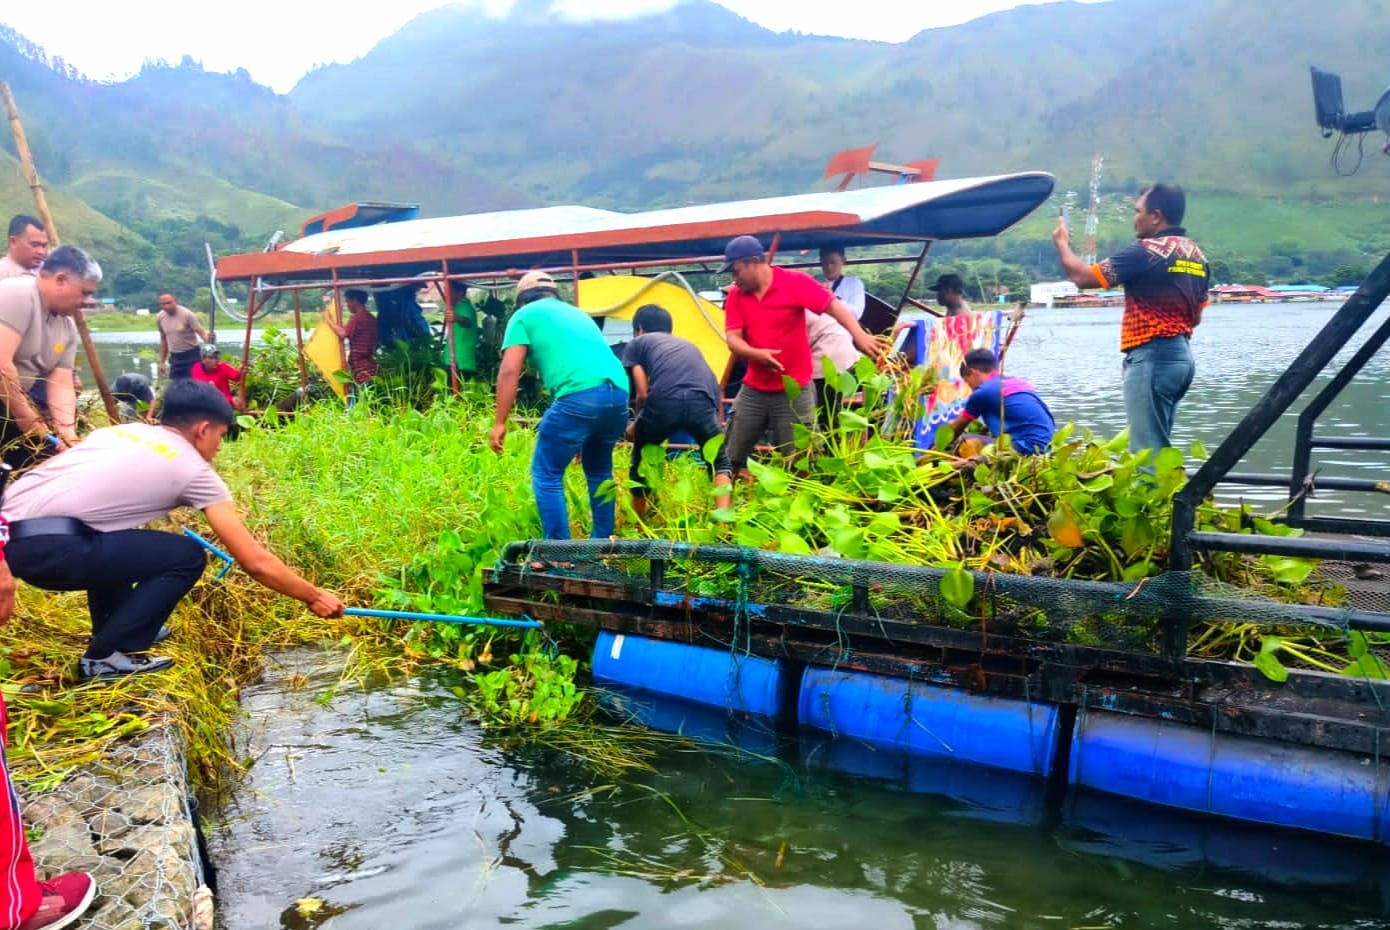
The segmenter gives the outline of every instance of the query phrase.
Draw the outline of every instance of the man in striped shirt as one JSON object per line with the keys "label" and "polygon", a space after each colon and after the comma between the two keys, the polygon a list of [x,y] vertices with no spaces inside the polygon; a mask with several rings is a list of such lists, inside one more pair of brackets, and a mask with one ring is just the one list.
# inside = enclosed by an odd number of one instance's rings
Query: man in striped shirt
{"label": "man in striped shirt", "polygon": [[1181,225],[1185,212],[1185,195],[1180,185],[1155,184],[1142,191],[1134,203],[1136,242],[1090,267],[1072,251],[1066,222],[1059,222],[1052,236],[1067,277],[1080,288],[1107,288],[1124,285],[1125,305],[1121,328],[1124,397],[1132,450],[1158,450],[1172,445],[1171,434],[1177,407],[1192,382],[1196,367],[1188,343],[1208,301],[1209,267],[1203,252]]}

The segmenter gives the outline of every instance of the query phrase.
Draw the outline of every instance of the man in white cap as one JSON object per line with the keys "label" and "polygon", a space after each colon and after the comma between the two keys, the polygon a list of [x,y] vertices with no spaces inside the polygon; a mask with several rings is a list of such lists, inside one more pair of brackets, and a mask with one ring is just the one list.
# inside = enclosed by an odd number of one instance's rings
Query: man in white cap
{"label": "man in white cap", "polygon": [[[725,440],[733,467],[747,478],[746,462],[759,438],[770,429],[775,446],[786,455],[793,449],[795,422],[811,427],[813,415],[813,393],[807,389],[812,379],[812,355],[807,325],[807,313],[828,315],[849,333],[855,349],[878,360],[885,348],[861,327],[851,310],[824,285],[805,273],[768,264],[762,245],[754,236],[739,236],[729,241],[720,271],[730,273],[733,279],[724,304],[726,338],[732,353],[748,361],[748,370],[735,401]],[[797,388],[795,399],[790,398],[784,377]]]}
{"label": "man in white cap", "polygon": [[609,538],[615,531],[615,505],[611,495],[599,495],[599,487],[612,479],[612,455],[615,444],[624,434],[628,419],[628,375],[591,316],[558,298],[558,287],[549,273],[534,271],[523,276],[517,286],[517,308],[507,323],[497,381],[496,419],[489,438],[490,447],[499,455],[503,450],[508,418],[514,406],[520,375],[529,360],[554,398],[539,424],[531,468],[533,490],[545,539],[569,539],[571,535],[563,482],[565,468],[579,454],[587,485],[593,519],[592,538]]}

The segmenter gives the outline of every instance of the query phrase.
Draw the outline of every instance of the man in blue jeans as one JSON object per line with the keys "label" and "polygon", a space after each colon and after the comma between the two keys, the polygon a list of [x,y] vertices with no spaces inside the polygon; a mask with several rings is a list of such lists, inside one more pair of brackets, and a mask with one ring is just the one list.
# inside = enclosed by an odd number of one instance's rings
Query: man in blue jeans
{"label": "man in blue jeans", "polygon": [[570,539],[571,533],[563,483],[565,468],[578,453],[585,475],[593,518],[592,538],[612,537],[615,525],[615,505],[611,495],[600,496],[597,489],[612,478],[612,454],[627,425],[628,375],[590,316],[558,298],[558,287],[546,272],[529,272],[517,284],[517,309],[506,324],[497,383],[496,417],[488,442],[494,453],[502,453],[509,415],[514,407],[520,375],[529,359],[553,397],[540,423],[531,468],[533,489],[545,539]]}
{"label": "man in blue jeans", "polygon": [[1199,324],[1208,299],[1209,267],[1202,251],[1181,225],[1185,212],[1185,193],[1177,184],[1154,184],[1140,193],[1134,205],[1136,242],[1098,264],[1088,266],[1072,251],[1065,222],[1059,222],[1052,236],[1067,277],[1080,288],[1108,288],[1121,283],[1126,293],[1121,332],[1121,349],[1125,356],[1123,383],[1131,450],[1158,450],[1172,445],[1171,434],[1177,406],[1193,380],[1195,365],[1189,345],[1193,328]]}

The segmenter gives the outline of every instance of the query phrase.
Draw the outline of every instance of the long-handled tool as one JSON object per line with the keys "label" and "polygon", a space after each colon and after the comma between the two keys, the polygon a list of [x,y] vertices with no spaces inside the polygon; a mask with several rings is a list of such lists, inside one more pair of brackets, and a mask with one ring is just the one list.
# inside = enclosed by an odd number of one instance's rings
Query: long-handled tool
{"label": "long-handled tool", "polygon": [[521,619],[511,619],[416,612],[359,608],[345,608],[344,613],[351,616],[375,617],[391,619],[453,623],[464,625],[475,625],[535,629],[543,629],[543,623],[525,616]]}
{"label": "long-handled tool", "polygon": [[[544,629],[543,624],[529,617],[518,619],[493,618],[418,612],[349,607],[344,610],[345,615],[419,621],[454,623],[458,624],[533,629]],[[227,574],[236,561],[233,557],[189,528],[184,528],[183,533],[197,542],[225,563],[216,576],[219,580]],[[3,482],[0,480],[0,495],[3,495]],[[0,477],[6,476],[8,472],[2,472]]]}

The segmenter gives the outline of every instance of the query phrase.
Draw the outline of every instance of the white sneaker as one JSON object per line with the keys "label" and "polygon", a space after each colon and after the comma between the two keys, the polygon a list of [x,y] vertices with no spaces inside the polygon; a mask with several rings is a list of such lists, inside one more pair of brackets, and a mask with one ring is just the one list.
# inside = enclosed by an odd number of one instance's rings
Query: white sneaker
{"label": "white sneaker", "polygon": [[80,678],[84,681],[95,679],[116,679],[136,674],[159,671],[170,667],[175,663],[172,658],[154,655],[130,655],[116,651],[102,659],[81,658],[80,663]]}

